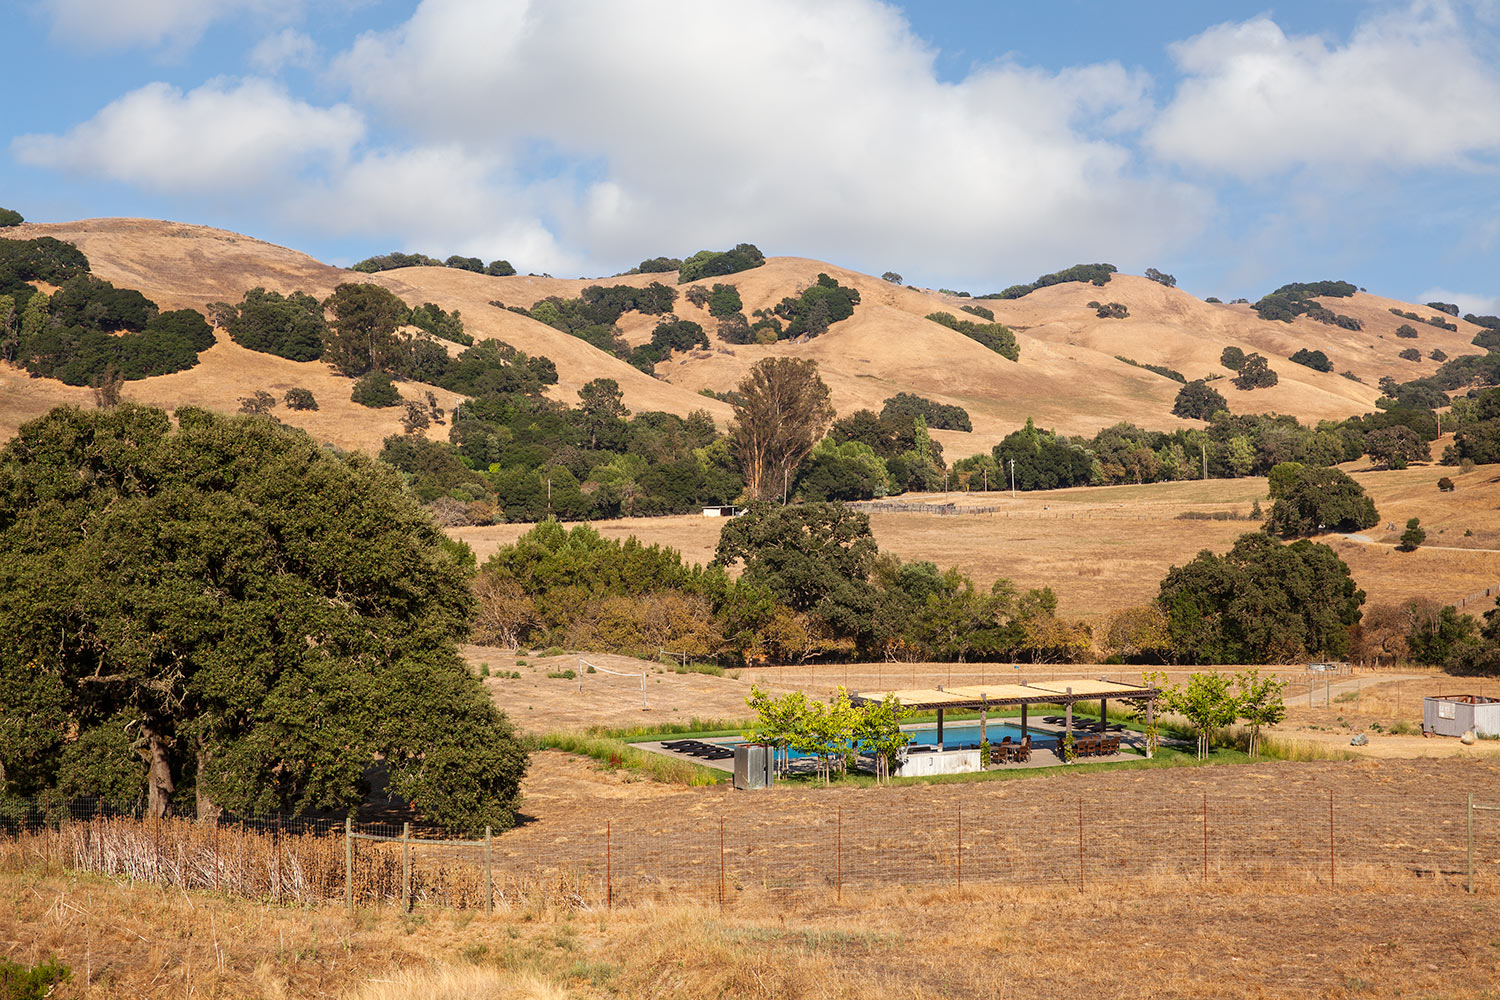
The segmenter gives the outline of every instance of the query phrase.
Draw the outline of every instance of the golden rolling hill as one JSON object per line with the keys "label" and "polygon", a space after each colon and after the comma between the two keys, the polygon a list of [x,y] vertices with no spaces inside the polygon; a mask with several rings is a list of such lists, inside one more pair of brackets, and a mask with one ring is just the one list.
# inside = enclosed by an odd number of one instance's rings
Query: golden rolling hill
{"label": "golden rolling hill", "polygon": [[[731,408],[699,390],[730,391],[756,360],[777,355],[817,359],[840,415],[862,407],[879,410],[884,399],[904,390],[963,407],[972,415],[974,432],[937,431],[950,460],[986,449],[1028,418],[1067,433],[1089,433],[1122,420],[1157,429],[1190,424],[1169,414],[1179,383],[1115,359],[1119,355],[1176,369],[1191,379],[1224,372],[1217,359],[1227,344],[1266,355],[1281,378],[1277,387],[1246,392],[1235,389],[1227,377],[1214,382],[1236,412],[1282,412],[1310,421],[1371,411],[1382,374],[1404,381],[1437,369],[1425,356],[1436,347],[1451,357],[1478,351],[1470,343],[1478,328],[1458,319],[1456,333],[1417,323],[1418,340],[1398,340],[1392,307],[1431,316],[1433,309],[1365,293],[1324,303],[1365,323],[1358,333],[1300,318],[1290,324],[1260,320],[1248,306],[1211,304],[1138,276],[1117,275],[1104,287],[1075,282],[1043,288],[1019,300],[971,300],[908,287],[806,258],[772,258],[761,268],[713,280],[737,285],[747,313],[798,293],[824,272],[860,291],[862,302],[853,316],[812,341],[730,347],[715,340],[713,350],[673,355],[652,377],[572,336],[491,303],[528,307],[548,295],[573,297],[589,284],[674,282],[674,274],[571,280],[537,277],[493,277],[442,267],[415,267],[364,275],[325,265],[302,253],[218,229],[153,220],[102,219],[16,227],[6,237],[53,236],[79,245],[100,277],[144,293],[166,309],[237,300],[252,286],[325,296],[343,281],[377,281],[414,306],[429,301],[461,312],[467,330],[477,338],[496,338],[554,360],[561,378],[552,395],[571,404],[583,383],[598,377],[615,378],[632,411],[706,409],[724,426]],[[320,403],[318,411],[277,411],[281,418],[341,447],[377,449],[385,436],[399,432],[399,410],[370,410],[348,401],[350,383],[321,362],[298,363],[242,349],[223,335],[192,370],[126,384],[125,397],[161,406],[196,405],[235,410],[240,398],[262,388],[279,395],[291,385],[311,388]],[[0,364],[0,436],[60,403],[91,403],[91,393]],[[1014,329],[1021,348],[1017,364],[924,317],[940,309],[958,315],[964,304],[981,304]],[[1321,374],[1285,359],[1300,347],[1326,352],[1335,371]],[[644,342],[658,318],[629,313],[620,325],[631,344]],[[1130,312],[1125,319],[1100,319],[1086,302],[1121,302]],[[681,298],[675,312],[713,331],[715,320]],[[1424,354],[1419,364],[1398,358],[1401,349],[1415,346]],[[408,385],[402,391],[411,399],[429,387]],[[455,396],[436,389],[441,404],[451,406]],[[1347,369],[1364,381],[1340,377]]]}

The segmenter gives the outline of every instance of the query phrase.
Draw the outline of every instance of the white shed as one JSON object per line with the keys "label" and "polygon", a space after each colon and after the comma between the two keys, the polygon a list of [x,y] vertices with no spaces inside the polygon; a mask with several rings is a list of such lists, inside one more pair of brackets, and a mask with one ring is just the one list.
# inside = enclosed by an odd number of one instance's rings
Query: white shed
{"label": "white shed", "polygon": [[1451,736],[1459,736],[1471,729],[1479,736],[1500,737],[1500,700],[1472,694],[1442,695],[1424,698],[1423,733]]}
{"label": "white shed", "polygon": [[702,513],[704,517],[736,517],[745,513],[745,509],[737,506],[729,505],[718,505],[714,506],[706,506],[702,508]]}

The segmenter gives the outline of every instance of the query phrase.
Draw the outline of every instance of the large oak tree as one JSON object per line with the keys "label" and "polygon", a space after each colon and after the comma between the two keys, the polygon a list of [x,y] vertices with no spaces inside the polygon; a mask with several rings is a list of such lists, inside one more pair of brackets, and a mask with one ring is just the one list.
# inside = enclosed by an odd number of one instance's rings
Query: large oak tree
{"label": "large oak tree", "polygon": [[470,624],[472,555],[446,538],[402,488],[398,474],[361,455],[342,456],[265,417],[226,417],[195,409],[177,410],[177,428],[162,410],[128,405],[99,411],[60,408],[26,426],[0,453],[0,648],[0,792],[144,797],[154,815],[194,810],[181,804],[191,788],[198,816],[354,809],[377,763],[391,788],[431,821],[469,828],[511,825],[527,757],[509,724],[456,654]]}

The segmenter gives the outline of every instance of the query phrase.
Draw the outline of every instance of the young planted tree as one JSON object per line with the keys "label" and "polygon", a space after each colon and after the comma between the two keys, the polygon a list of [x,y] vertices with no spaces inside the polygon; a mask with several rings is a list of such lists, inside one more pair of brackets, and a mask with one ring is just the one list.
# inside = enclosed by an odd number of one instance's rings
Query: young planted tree
{"label": "young planted tree", "polygon": [[1163,697],[1168,710],[1183,716],[1195,730],[1197,737],[1197,756],[1200,760],[1205,758],[1210,750],[1213,734],[1219,729],[1234,721],[1239,715],[1240,707],[1238,699],[1230,693],[1230,676],[1215,672],[1196,672],[1190,675],[1186,687],[1174,686],[1165,690]]}
{"label": "young planted tree", "polygon": [[901,729],[901,724],[909,715],[894,695],[888,693],[880,703],[867,703],[859,710],[854,736],[858,744],[874,754],[877,781],[889,781],[900,751],[912,742],[912,736]]}
{"label": "young planted tree", "polygon": [[747,493],[754,499],[768,499],[788,492],[796,472],[821,437],[834,415],[829,390],[819,376],[817,362],[809,359],[771,358],[757,362],[737,387],[741,400],[735,407],[728,434],[745,479]]}
{"label": "young planted tree", "polygon": [[1282,695],[1287,682],[1272,676],[1262,677],[1257,667],[1237,674],[1235,680],[1237,691],[1238,717],[1246,722],[1250,729],[1248,752],[1252,757],[1258,753],[1261,727],[1279,724],[1285,718],[1286,708]]}

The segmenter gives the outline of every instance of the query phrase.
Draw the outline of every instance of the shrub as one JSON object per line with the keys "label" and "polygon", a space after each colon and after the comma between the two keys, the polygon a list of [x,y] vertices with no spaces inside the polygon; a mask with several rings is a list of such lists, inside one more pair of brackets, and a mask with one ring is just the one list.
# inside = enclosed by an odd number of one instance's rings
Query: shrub
{"label": "shrub", "polygon": [[1408,348],[1401,351],[1398,356],[1408,361],[1417,362],[1421,361],[1422,357],[1420,352],[1415,348]]}
{"label": "shrub", "polygon": [[23,216],[19,213],[11,209],[5,208],[0,208],[0,228],[11,227],[19,225],[24,222]]}
{"label": "shrub", "polygon": [[682,284],[705,278],[729,275],[762,266],[766,258],[754,244],[743,243],[728,251],[702,250],[683,261],[679,270],[678,283]]}
{"label": "shrub", "polygon": [[1222,352],[1220,358],[1221,365],[1227,369],[1238,372],[1243,368],[1246,358],[1245,352],[1241,348],[1234,346],[1226,346]]}
{"label": "shrub", "polygon": [[284,402],[287,408],[293,410],[318,410],[318,405],[312,391],[302,387],[292,387],[287,390],[284,397]]}
{"label": "shrub", "polygon": [[1455,483],[1450,477],[1444,476],[1437,481],[1437,488],[1442,492],[1451,492],[1455,490]]}
{"label": "shrub", "polygon": [[1351,371],[1347,370],[1340,373],[1341,377],[1356,382],[1363,384],[1364,380]]}
{"label": "shrub", "polygon": [[1042,275],[1031,283],[1011,286],[1003,291],[979,297],[989,299],[1015,299],[1020,298],[1040,288],[1073,281],[1087,281],[1097,286],[1105,286],[1116,271],[1115,265],[1104,263],[1078,264],[1058,272]]}
{"label": "shrub", "polygon": [[73,978],[70,967],[54,959],[45,960],[34,966],[28,966],[0,957],[0,1000],[42,1000],[53,995],[53,987],[66,982]]}
{"label": "shrub", "polygon": [[1439,362],[1443,362],[1448,360],[1448,356],[1445,352],[1438,348],[1435,348],[1430,351],[1428,357],[1432,360]]}
{"label": "shrub", "polygon": [[1398,551],[1407,552],[1413,551],[1425,541],[1426,533],[1420,526],[1419,518],[1413,517],[1407,520],[1405,530],[1401,536],[1400,542],[1396,547]]}
{"label": "shrub", "polygon": [[390,375],[381,371],[372,371],[355,381],[350,400],[361,405],[372,408],[382,408],[400,405],[402,398],[399,392],[393,384]]}
{"label": "shrub", "polygon": [[1100,303],[1095,301],[1088,303],[1088,307],[1096,309],[1096,315],[1100,318],[1125,318],[1129,315],[1127,306],[1118,302]]}
{"label": "shrub", "polygon": [[981,324],[966,320],[961,320],[946,312],[938,312],[925,317],[929,320],[948,327],[1013,361],[1019,361],[1019,346],[1012,331],[1006,326],[999,324]]}
{"label": "shrub", "polygon": [[1212,296],[1208,296],[1204,301],[1209,304],[1223,304],[1219,298]]}
{"label": "shrub", "polygon": [[966,304],[959,307],[963,311],[978,316],[988,321],[994,322],[994,313],[989,309],[982,306]]}
{"label": "shrub", "polygon": [[1417,330],[1409,324],[1401,324],[1396,329],[1395,334],[1398,338],[1407,339],[1416,339],[1419,335]]}
{"label": "shrub", "polygon": [[1303,348],[1294,353],[1289,360],[1321,372],[1330,372],[1332,368],[1332,363],[1323,351],[1313,351]]}

